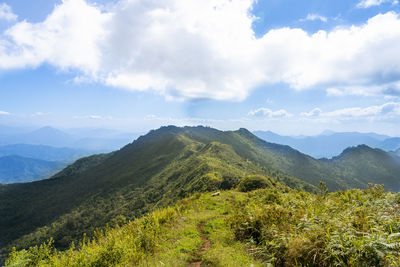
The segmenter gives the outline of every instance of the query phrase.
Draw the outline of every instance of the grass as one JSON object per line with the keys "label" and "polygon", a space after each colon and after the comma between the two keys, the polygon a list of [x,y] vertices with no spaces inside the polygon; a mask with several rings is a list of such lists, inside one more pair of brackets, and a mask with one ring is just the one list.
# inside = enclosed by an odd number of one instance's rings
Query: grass
{"label": "grass", "polygon": [[[243,266],[252,264],[256,266],[262,266],[246,252],[246,245],[239,241],[235,240],[233,235],[225,221],[233,195],[242,193],[227,191],[216,197],[212,197],[211,194],[196,194],[190,198],[183,200],[176,206],[154,212],[133,222],[129,222],[123,226],[101,232],[95,233],[95,238],[91,240],[83,240],[80,245],[62,253],[52,248],[51,243],[27,250],[13,251],[5,266],[123,266],[127,265],[138,266],[186,266],[192,262],[201,261],[204,266]],[[200,251],[203,245],[202,235],[211,244],[205,251]]]}
{"label": "grass", "polygon": [[[246,250],[247,246],[241,242],[235,240],[233,233],[230,230],[225,220],[226,216],[229,212],[230,201],[234,195],[241,193],[227,191],[216,197],[211,197],[211,194],[196,194],[192,197],[182,201],[191,207],[184,216],[177,220],[172,228],[167,231],[162,241],[153,255],[139,264],[139,266],[186,266],[193,262],[201,262],[202,266],[252,266],[262,266],[253,257],[249,256]],[[210,245],[203,251],[203,245],[202,235],[206,238]]]}
{"label": "grass", "polygon": [[174,206],[156,211],[136,220],[103,232],[96,232],[91,240],[83,239],[80,244],[64,252],[55,250],[50,243],[24,250],[12,252],[5,266],[400,266],[400,194],[385,192],[381,186],[372,186],[368,189],[362,190],[355,189],[330,193],[323,190],[318,194],[295,190],[277,184],[277,186],[244,193],[233,190],[223,191],[217,196],[213,196],[209,193],[198,193],[180,201]]}

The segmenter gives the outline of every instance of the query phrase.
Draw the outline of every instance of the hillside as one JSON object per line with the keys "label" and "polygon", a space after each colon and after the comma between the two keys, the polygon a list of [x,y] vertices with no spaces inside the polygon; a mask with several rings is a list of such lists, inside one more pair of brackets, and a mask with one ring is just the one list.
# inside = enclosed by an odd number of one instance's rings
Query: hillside
{"label": "hillside", "polygon": [[397,208],[400,198],[399,194],[384,193],[382,187],[377,186],[364,190],[354,190],[315,194],[292,190],[278,183],[272,185],[269,179],[270,185],[265,189],[244,193],[232,190],[213,197],[210,193],[192,195],[173,206],[153,212],[138,220],[127,222],[121,217],[114,217],[115,228],[96,232],[93,239],[85,238],[65,252],[55,250],[51,241],[41,246],[11,253],[5,266],[206,266],[397,266],[400,259],[400,254],[398,248],[400,240],[400,214]]}
{"label": "hillside", "polygon": [[338,156],[329,161],[330,165],[340,168],[344,173],[350,177],[358,177],[358,180],[362,183],[380,183],[386,185],[384,186],[396,192],[400,190],[400,158],[396,157],[391,154],[379,149],[373,149],[364,145],[360,145],[360,146],[349,148],[345,150]]}
{"label": "hillside", "polygon": [[0,183],[6,184],[9,183],[17,183],[28,182],[49,177],[63,168],[66,164],[58,162],[41,160],[30,158],[13,155],[8,156],[0,156]]}
{"label": "hillside", "polygon": [[[289,187],[312,192],[320,182],[324,180],[330,190],[340,190],[342,186],[366,188],[368,182],[385,184],[398,179],[398,165],[376,164],[375,176],[367,181],[363,178],[363,168],[369,165],[370,161],[362,162],[370,154],[388,154],[382,151],[365,149],[361,154],[354,153],[346,160],[317,160],[289,147],[266,142],[258,138],[245,129],[224,132],[206,127],[180,127],[168,126],[150,132],[118,151],[108,154],[89,157],[79,160],[49,180],[17,185],[8,185],[0,187],[0,209],[3,215],[0,219],[0,243],[8,249],[13,245],[22,248],[41,243],[53,236],[56,248],[66,249],[72,241],[78,240],[84,232],[91,234],[97,226],[101,228],[114,219],[121,216],[129,220],[139,217],[155,208],[166,206],[194,193],[219,189],[230,189],[236,187],[241,178],[250,174],[265,175]],[[396,188],[397,184],[390,183],[388,189]],[[383,166],[393,168],[386,171]]]}

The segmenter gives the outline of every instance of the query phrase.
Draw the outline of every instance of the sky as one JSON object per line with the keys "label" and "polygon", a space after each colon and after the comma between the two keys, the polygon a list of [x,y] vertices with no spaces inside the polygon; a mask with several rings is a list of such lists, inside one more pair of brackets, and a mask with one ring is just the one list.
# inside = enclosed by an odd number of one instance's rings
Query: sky
{"label": "sky", "polygon": [[59,128],[98,127],[127,131],[142,132],[165,125],[205,125],[224,130],[233,130],[243,127],[252,130],[268,130],[287,135],[315,135],[327,129],[339,132],[348,131],[373,132],[400,137],[400,3],[396,0],[154,0],[34,0],[0,0],[0,125],[41,127],[48,125]]}

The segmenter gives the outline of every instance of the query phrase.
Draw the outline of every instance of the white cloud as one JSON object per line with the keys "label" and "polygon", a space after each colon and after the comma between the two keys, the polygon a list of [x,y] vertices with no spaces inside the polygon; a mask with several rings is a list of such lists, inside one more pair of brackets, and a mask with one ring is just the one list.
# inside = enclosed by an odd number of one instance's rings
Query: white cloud
{"label": "white cloud", "polygon": [[320,116],[320,115],[322,112],[323,111],[319,108],[313,108],[315,109],[310,110],[312,111],[306,112],[301,113],[301,116],[310,117],[316,117]]}
{"label": "white cloud", "polygon": [[379,96],[384,95],[388,97],[400,96],[400,82],[390,82],[385,84],[379,85],[354,86],[347,86],[339,88],[334,87],[325,89],[328,96],[333,96],[337,97],[354,95],[355,96]]}
{"label": "white cloud", "polygon": [[77,70],[77,82],[93,81],[128,90],[152,90],[171,98],[209,98],[225,100],[243,100],[252,89],[263,84],[286,83],[298,90],[313,88],[355,88],[363,89],[400,82],[400,19],[397,13],[391,12],[375,16],[363,25],[337,28],[310,34],[301,29],[283,28],[271,30],[258,39],[252,29],[253,17],[250,13],[254,0],[167,0],[163,1],[149,0],[122,0],[113,6],[101,7],[89,4],[83,0],[63,0],[42,23],[17,22],[0,37],[0,69],[35,67],[47,63],[63,70]]}
{"label": "white cloud", "polygon": [[44,116],[50,115],[50,113],[44,112],[36,112],[30,115],[33,117]]}
{"label": "white cloud", "polygon": [[87,75],[95,76],[99,69],[99,63],[104,52],[100,49],[100,44],[105,36],[105,22],[109,20],[110,14],[103,14],[98,8],[89,5],[83,0],[64,0],[63,3],[55,7],[53,11],[43,22],[34,24],[24,21],[17,23],[6,31],[5,34],[8,38],[0,42],[0,69],[21,68],[32,66],[33,67],[37,66],[46,62],[62,69],[77,69]]}
{"label": "white cloud", "polygon": [[270,110],[272,109],[264,108],[258,108],[258,109],[250,111],[247,115],[259,117],[278,118],[279,118],[289,117],[294,116],[286,111],[287,110],[282,109],[275,111]]}
{"label": "white cloud", "polygon": [[347,86],[349,87],[335,88],[336,87],[326,89],[327,95],[330,96],[337,96],[335,97],[347,96],[351,95],[358,96],[373,96],[382,95],[385,91],[383,86]]}
{"label": "white cloud", "polygon": [[78,116],[74,116],[74,119],[82,119],[99,120],[111,120],[114,118],[111,116],[102,116],[100,115],[92,114],[90,115]]}
{"label": "white cloud", "polygon": [[15,15],[12,11],[11,7],[5,3],[0,3],[0,20],[13,21],[17,20],[17,15]]}
{"label": "white cloud", "polygon": [[364,119],[375,120],[382,120],[396,118],[400,115],[400,102],[389,102],[384,104],[366,107],[356,107],[346,108],[325,112],[318,108],[313,109],[309,112],[301,113],[301,116],[308,117],[312,117],[324,119],[343,120],[355,120],[359,119],[366,120]]}
{"label": "white cloud", "polygon": [[3,111],[0,110],[0,115],[10,115],[10,113],[9,112]]}
{"label": "white cloud", "polygon": [[97,115],[89,115],[88,118],[93,119],[101,119],[104,117]]}
{"label": "white cloud", "polygon": [[383,116],[385,117],[392,116],[396,116],[400,115],[400,103],[394,102],[390,102],[382,105],[376,106],[372,106],[364,108],[358,107],[341,109],[330,112],[324,113],[321,115],[331,117],[340,117],[344,118],[349,117],[369,117],[378,118]]}
{"label": "white cloud", "polygon": [[377,6],[381,5],[385,3],[392,3],[392,5],[396,5],[398,4],[398,0],[361,0],[357,5],[358,8],[368,8],[373,6]]}
{"label": "white cloud", "polygon": [[319,20],[323,22],[327,22],[328,19],[325,17],[318,14],[308,14],[306,18],[301,20],[302,21],[314,21]]}

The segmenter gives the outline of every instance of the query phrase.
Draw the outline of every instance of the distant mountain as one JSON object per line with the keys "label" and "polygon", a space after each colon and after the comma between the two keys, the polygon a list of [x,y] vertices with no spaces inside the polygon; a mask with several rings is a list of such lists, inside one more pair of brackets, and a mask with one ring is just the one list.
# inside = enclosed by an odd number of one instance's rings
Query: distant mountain
{"label": "distant mountain", "polygon": [[6,185],[0,186],[0,244],[7,244],[9,248],[14,245],[20,248],[46,241],[50,235],[54,238],[56,247],[67,248],[71,242],[79,240],[84,232],[91,234],[96,227],[103,227],[114,218],[121,215],[128,219],[133,219],[155,208],[167,205],[196,192],[234,188],[241,178],[249,174],[262,174],[286,185],[300,190],[315,191],[320,181],[325,181],[330,190],[339,190],[342,186],[366,188],[368,182],[385,184],[386,189],[398,190],[400,183],[400,164],[396,164],[397,157],[378,149],[363,146],[346,149],[340,156],[330,160],[317,160],[290,147],[263,141],[245,129],[225,132],[206,127],[183,127],[168,126],[152,131],[119,150],[112,153],[88,157],[79,160],[51,178],[31,183]]}
{"label": "distant mountain", "polygon": [[104,129],[94,129],[88,128],[76,129],[72,129],[64,131],[48,126],[37,129],[33,131],[13,131],[4,126],[0,127],[0,146],[15,144],[19,144],[42,145],[63,148],[67,147],[77,149],[91,150],[94,153],[109,152],[120,148],[127,143],[131,142],[140,135],[136,133],[122,133],[115,131]]}
{"label": "distant mountain", "polygon": [[0,159],[4,162],[0,166],[0,183],[9,183],[33,181],[39,179],[46,178],[58,171],[63,167],[77,159],[83,156],[92,154],[92,152],[80,149],[61,148],[39,145],[19,144],[12,145],[0,146]]}
{"label": "distant mountain", "polygon": [[12,155],[13,156],[6,156],[0,157],[0,183],[4,184],[9,183],[15,183],[28,182],[49,177],[62,168],[65,167],[65,164],[57,162],[53,162],[35,159]]}
{"label": "distant mountain", "polygon": [[317,136],[301,137],[282,136],[270,131],[255,131],[254,134],[260,138],[268,142],[272,142],[280,144],[288,145],[304,153],[312,156],[316,158],[330,158],[339,155],[345,148],[364,144],[371,147],[380,148],[387,151],[395,150],[400,147],[400,138],[390,138],[389,136],[381,135],[374,133],[361,133],[355,132],[335,133],[331,131],[325,131],[320,135]]}
{"label": "distant mountain", "polygon": [[33,131],[20,133],[16,134],[5,134],[0,136],[0,145],[19,144],[45,145],[49,146],[60,147],[66,147],[71,146],[75,139],[72,136],[52,127],[43,127]]}
{"label": "distant mountain", "polygon": [[47,126],[46,126],[31,132],[24,135],[23,138],[26,138],[26,140],[29,140],[29,143],[34,144],[44,144],[51,146],[60,147],[69,146],[73,143],[74,139],[72,136],[60,130]]}
{"label": "distant mountain", "polygon": [[394,138],[390,138],[386,139],[380,143],[378,147],[387,151],[395,150],[400,148],[400,137],[392,137]]}
{"label": "distant mountain", "polygon": [[18,144],[14,144],[12,145],[0,146],[0,157],[5,156],[15,155],[30,158],[48,161],[60,161],[67,162],[75,160],[80,157],[91,154],[89,153],[91,152],[82,150],[67,148],[59,148],[48,146],[40,145]]}

